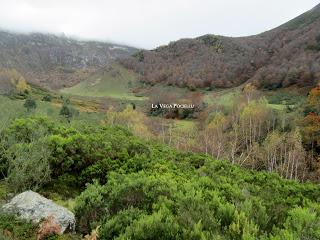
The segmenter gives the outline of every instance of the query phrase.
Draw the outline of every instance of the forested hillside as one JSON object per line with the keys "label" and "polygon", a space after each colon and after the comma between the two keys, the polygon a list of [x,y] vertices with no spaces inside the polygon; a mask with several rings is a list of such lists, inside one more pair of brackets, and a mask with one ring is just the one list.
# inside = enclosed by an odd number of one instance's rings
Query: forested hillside
{"label": "forested hillside", "polygon": [[191,88],[221,88],[234,87],[248,81],[253,82],[256,86],[271,89],[293,85],[306,86],[315,85],[319,79],[320,65],[320,4],[313,9],[285,24],[275,29],[255,36],[235,38],[212,35],[207,35],[192,39],[183,39],[155,49],[151,51],[141,51],[133,56],[122,61],[125,66],[141,74],[141,81],[152,84],[161,83]]}

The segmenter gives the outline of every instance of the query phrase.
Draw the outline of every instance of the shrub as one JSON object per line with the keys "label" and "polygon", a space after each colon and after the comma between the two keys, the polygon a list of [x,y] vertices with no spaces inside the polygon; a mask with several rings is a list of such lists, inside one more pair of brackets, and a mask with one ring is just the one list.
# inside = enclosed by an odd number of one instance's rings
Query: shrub
{"label": "shrub", "polygon": [[42,101],[51,102],[52,100],[52,96],[50,95],[45,95],[44,97],[43,95]]}
{"label": "shrub", "polygon": [[60,110],[59,114],[65,118],[66,118],[68,122],[70,122],[73,116],[73,112],[69,105],[65,104],[63,104],[62,108]]}
{"label": "shrub", "polygon": [[120,236],[118,235],[124,234],[126,228],[131,225],[134,221],[138,219],[146,212],[137,208],[130,207],[130,208],[121,211],[116,215],[110,219],[106,219],[101,227],[99,235],[101,239],[114,239],[115,236]]}
{"label": "shrub", "polygon": [[19,219],[11,215],[9,215],[0,211],[0,240],[2,236],[6,237],[8,237],[3,239],[9,240],[13,239],[26,240],[35,239],[35,235],[37,227],[36,225],[24,220]]}
{"label": "shrub", "polygon": [[37,189],[49,181],[51,172],[48,160],[50,153],[46,146],[44,142],[37,141],[37,142],[26,143],[16,144],[10,147],[7,152],[6,156],[8,160],[8,176],[6,180],[9,186],[16,192],[18,192],[30,189],[36,190]]}
{"label": "shrub", "polygon": [[179,225],[176,221],[175,218],[167,208],[163,207],[162,208],[150,215],[145,215],[139,218],[139,220],[134,221],[130,226],[126,228],[124,233],[119,236],[119,239],[130,239],[134,240],[143,239],[152,239],[156,240],[169,239],[179,239]]}
{"label": "shrub", "polygon": [[[32,117],[28,118],[20,118],[13,121],[7,129],[5,129],[3,138],[7,141],[10,146],[15,142],[20,142],[29,143],[44,137],[44,136],[52,134],[57,133],[57,132],[66,134],[66,129],[60,125],[46,118],[42,117]],[[72,129],[67,129],[70,130]]]}
{"label": "shrub", "polygon": [[77,221],[77,227],[80,232],[87,233],[91,232],[92,229],[94,229],[94,225],[97,220],[103,216],[108,215],[108,210],[106,207],[106,203],[104,200],[106,193],[106,188],[100,185],[96,181],[92,184],[88,184],[86,190],[80,196],[76,198],[75,213]]}
{"label": "shrub", "polygon": [[319,239],[320,237],[320,219],[318,214],[311,209],[306,208],[296,207],[289,211],[287,219],[285,223],[284,224],[285,229],[292,233],[297,239]]}
{"label": "shrub", "polygon": [[36,109],[37,105],[35,100],[31,98],[27,98],[25,101],[24,106],[27,110],[29,112],[32,110]]}

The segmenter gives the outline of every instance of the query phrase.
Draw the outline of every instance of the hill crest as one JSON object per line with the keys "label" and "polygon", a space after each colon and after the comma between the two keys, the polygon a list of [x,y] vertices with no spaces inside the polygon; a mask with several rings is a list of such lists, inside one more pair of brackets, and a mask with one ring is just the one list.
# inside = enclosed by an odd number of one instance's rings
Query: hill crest
{"label": "hill crest", "polygon": [[315,85],[320,77],[320,4],[315,8],[272,30],[253,36],[233,38],[208,34],[194,39],[182,39],[149,51],[141,51],[132,57],[122,60],[123,65],[141,74],[142,81],[148,83],[163,83],[180,87],[199,88],[222,88],[238,86],[248,81],[253,82],[259,87],[272,88],[285,87],[296,84],[302,86]]}

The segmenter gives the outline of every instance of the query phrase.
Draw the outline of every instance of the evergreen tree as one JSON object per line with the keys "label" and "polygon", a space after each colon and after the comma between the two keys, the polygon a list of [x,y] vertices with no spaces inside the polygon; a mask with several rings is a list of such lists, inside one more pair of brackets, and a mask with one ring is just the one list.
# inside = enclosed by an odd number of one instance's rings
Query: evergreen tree
{"label": "evergreen tree", "polygon": [[36,109],[37,105],[35,100],[31,98],[27,98],[25,101],[24,105],[23,105],[27,110],[29,112],[32,110]]}
{"label": "evergreen tree", "polygon": [[73,116],[73,114],[71,108],[65,103],[64,103],[61,109],[59,114],[67,119],[68,122],[70,122]]}

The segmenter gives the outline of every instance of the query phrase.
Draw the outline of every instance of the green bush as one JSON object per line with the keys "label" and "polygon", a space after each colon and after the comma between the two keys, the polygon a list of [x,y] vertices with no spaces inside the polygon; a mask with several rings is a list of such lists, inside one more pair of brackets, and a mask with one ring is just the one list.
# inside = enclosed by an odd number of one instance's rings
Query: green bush
{"label": "green bush", "polygon": [[0,156],[0,166],[2,177],[6,178],[9,186],[16,192],[23,191],[29,189],[37,189],[50,180],[50,172],[49,161],[50,151],[47,146],[47,142],[45,140],[45,136],[52,130],[53,126],[48,123],[44,118],[29,118],[27,119],[17,119],[6,129],[2,133]]}
{"label": "green bush", "polygon": [[35,100],[31,98],[27,98],[25,101],[24,106],[27,110],[28,112],[32,110],[36,109],[37,105]]}
{"label": "green bush", "polygon": [[169,239],[179,239],[179,225],[176,221],[174,216],[167,208],[163,207],[149,215],[143,215],[137,220],[133,221],[131,225],[126,228],[123,234],[119,235],[118,239],[152,239],[156,240]]}
{"label": "green bush", "polygon": [[96,182],[92,184],[88,184],[85,192],[81,193],[81,194],[76,200],[76,204],[75,209],[77,221],[77,227],[80,232],[85,232],[89,233],[91,228],[93,229],[92,225],[100,218],[107,215],[108,211],[106,207],[106,203],[104,200],[105,194],[106,196],[106,191],[105,187],[101,186]]}
{"label": "green bush", "polygon": [[42,101],[51,102],[52,100],[52,96],[50,95],[45,95],[44,97],[43,95]]}
{"label": "green bush", "polygon": [[294,239],[320,239],[320,218],[319,213],[315,212],[314,209],[311,209],[298,207],[289,211],[287,219],[284,225],[285,230],[282,230],[280,234],[281,237],[285,237],[289,233],[288,232],[292,235]]}
{"label": "green bush", "polygon": [[[15,239],[24,240],[28,240],[35,239],[37,230],[37,225],[32,224],[31,222],[26,222],[28,221],[21,220],[11,215],[6,214],[0,211],[0,239],[8,240]],[[7,237],[4,236],[7,235]]]}
{"label": "green bush", "polygon": [[6,180],[8,184],[8,186],[16,192],[20,192],[31,189],[36,190],[43,185],[50,181],[50,176],[51,172],[48,160],[50,153],[46,145],[40,141],[35,142],[16,144],[10,147],[7,151],[6,155],[8,162],[8,171]]}
{"label": "green bush", "polygon": [[134,221],[138,219],[146,212],[137,208],[130,207],[130,208],[123,210],[122,210],[116,215],[112,218],[109,220],[106,219],[101,227],[101,229],[99,235],[101,239],[114,239],[114,236],[119,236],[125,233],[126,228],[130,226]]}

